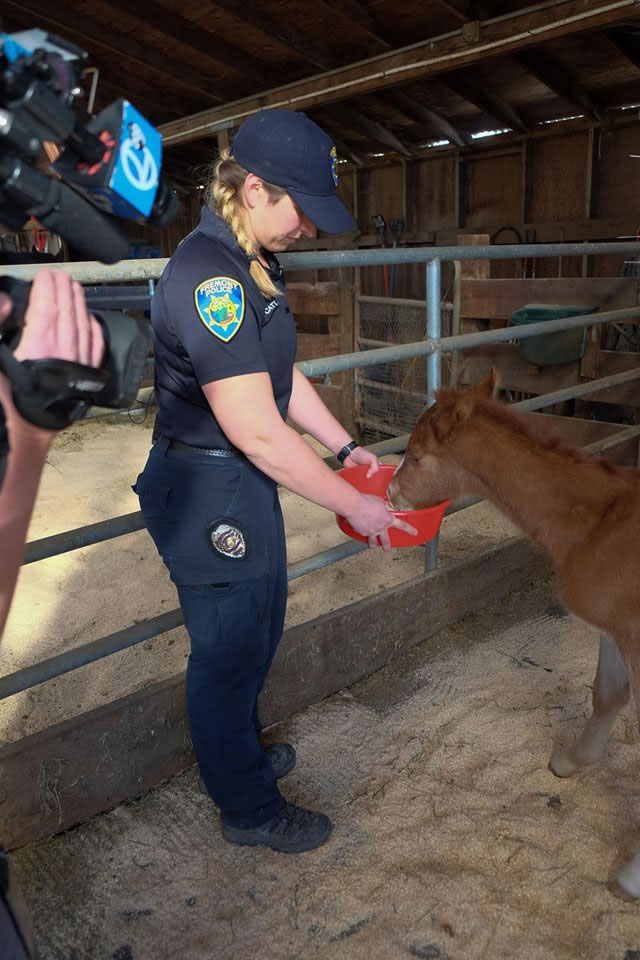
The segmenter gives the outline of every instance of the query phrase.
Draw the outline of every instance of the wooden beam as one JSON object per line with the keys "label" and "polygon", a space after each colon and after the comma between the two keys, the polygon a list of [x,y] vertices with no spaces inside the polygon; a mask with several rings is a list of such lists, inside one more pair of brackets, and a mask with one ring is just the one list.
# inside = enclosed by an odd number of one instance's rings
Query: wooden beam
{"label": "wooden beam", "polygon": [[[187,94],[184,98],[177,95],[175,90],[160,92],[157,86],[151,84],[140,75],[127,72],[126,81],[126,92],[129,99],[146,114],[154,110],[158,111],[161,119],[165,121],[167,114],[175,113],[179,118],[184,116],[186,111],[193,103],[193,98]],[[114,67],[114,58],[102,52],[91,52],[91,66],[99,70],[98,100],[103,89],[113,90],[115,96],[122,96],[124,87],[122,73]],[[33,26],[33,17],[27,13],[20,14],[17,9],[12,11],[9,17],[2,17],[8,33],[29,29]],[[84,86],[88,94],[89,83]]]}
{"label": "wooden beam", "polygon": [[[538,396],[554,391],[571,387],[585,382],[580,373],[580,360],[567,364],[539,368],[531,366],[522,359],[517,344],[501,343],[462,352],[462,369],[461,382],[471,383],[485,376],[493,366],[498,367],[501,388],[513,391],[524,392]],[[624,405],[636,409],[640,408],[640,395],[638,389],[638,381],[631,381],[588,395],[584,400]],[[602,378],[638,368],[640,361],[638,353],[601,351],[598,377]]]}
{"label": "wooden beam", "polygon": [[506,101],[462,72],[455,71],[439,76],[439,81],[459,96],[473,104],[480,110],[505,126],[520,132],[527,132],[527,125],[517,110]]}
{"label": "wooden beam", "polygon": [[[307,110],[317,105],[335,102],[383,89],[408,83],[415,79],[435,75],[517,51],[548,40],[606,26],[639,15],[635,0],[612,0],[606,4],[592,0],[564,0],[562,5],[551,0],[543,6],[494,21],[482,22],[479,39],[470,43],[464,40],[462,28],[453,35],[449,33],[352,65],[334,70],[329,73],[288,84],[256,96],[238,100],[223,107],[206,110],[181,120],[165,124],[160,128],[167,147],[203,136],[233,123],[239,124],[244,118],[261,108],[272,107]],[[237,7],[235,3],[225,0],[225,5]]]}
{"label": "wooden beam", "polygon": [[573,304],[598,305],[601,310],[613,310],[634,307],[638,304],[637,278],[573,278],[499,279],[466,279],[462,281],[461,302],[461,317],[488,320],[501,320],[510,319],[514,311],[528,303],[545,304]]}
{"label": "wooden beam", "polygon": [[423,123],[430,127],[434,127],[437,132],[458,146],[464,146],[473,142],[470,136],[463,133],[458,129],[443,116],[410,96],[403,90],[395,89],[384,90],[377,94],[377,98],[382,100],[409,118],[419,123]]}
{"label": "wooden beam", "polygon": [[607,38],[625,58],[637,68],[640,69],[640,35],[622,26],[611,28],[603,31]]}
{"label": "wooden beam", "polygon": [[219,78],[202,76],[182,60],[175,59],[126,35],[117,33],[104,25],[96,25],[95,20],[71,9],[59,0],[47,0],[46,4],[38,0],[3,0],[5,7],[14,7],[23,13],[26,9],[34,15],[36,26],[50,25],[66,35],[70,33],[92,48],[96,46],[115,54],[119,61],[123,58],[131,60],[153,69],[216,103],[222,103],[231,92],[231,88],[221,85]]}
{"label": "wooden beam", "polygon": [[360,112],[343,104],[339,104],[329,108],[325,111],[344,127],[353,129],[363,134],[376,144],[380,146],[385,150],[392,150],[406,156],[411,156],[411,150],[395,136],[395,134],[383,125],[370,119]]}
{"label": "wooden beam", "polygon": [[331,137],[336,147],[339,157],[351,160],[356,166],[360,167],[364,165],[365,161],[364,156],[347,143],[331,134]]}
{"label": "wooden beam", "polygon": [[248,25],[262,33],[271,43],[275,41],[307,62],[325,69],[335,65],[335,59],[327,54],[327,47],[313,41],[308,34],[298,28],[290,21],[265,11],[264,4],[256,0],[215,0],[209,5],[221,9],[238,21]]}
{"label": "wooden beam", "polygon": [[341,294],[339,284],[334,281],[315,283],[293,282],[287,284],[287,299],[293,314],[297,316],[340,316],[340,310]]}
{"label": "wooden beam", "polygon": [[[605,115],[604,110],[593,97],[562,64],[541,49],[524,51],[514,56],[517,62],[535,76],[540,82],[594,119],[603,122]],[[500,12],[495,9],[495,0],[474,0],[475,16],[488,19]],[[468,12],[469,20],[473,16]]]}
{"label": "wooden beam", "polygon": [[518,61],[541,82],[551,90],[578,108],[591,118],[603,122],[605,118],[605,110],[596,100],[566,68],[554,58],[543,51],[537,49],[520,52],[517,57]]}
{"label": "wooden beam", "polygon": [[457,4],[448,0],[436,0],[437,5],[445,10],[461,22],[467,22],[476,18],[469,4],[464,0],[460,0]]}
{"label": "wooden beam", "polygon": [[[10,850],[60,832],[145,791],[165,779],[194,765],[184,701],[184,673],[0,747],[0,802],[3,846]],[[533,578],[549,575],[549,562],[535,547],[517,537],[465,559],[343,607],[285,631],[259,704],[263,724],[275,723],[374,672],[470,613],[509,594]]]}
{"label": "wooden beam", "polygon": [[370,10],[357,0],[316,0],[316,6],[325,7],[343,21],[351,30],[355,30],[368,39],[373,53],[384,52],[392,48],[392,45],[382,38],[377,24]]}
{"label": "wooden beam", "polygon": [[217,146],[218,154],[220,154],[225,150],[229,148],[231,144],[231,138],[229,130],[220,130],[217,135]]}
{"label": "wooden beam", "polygon": [[269,86],[272,74],[269,69],[254,56],[249,56],[245,51],[202,26],[179,15],[155,0],[138,0],[134,3],[129,0],[108,0],[109,7],[121,10],[144,26],[151,26],[157,31],[204,56],[251,79],[256,81],[265,87]]}

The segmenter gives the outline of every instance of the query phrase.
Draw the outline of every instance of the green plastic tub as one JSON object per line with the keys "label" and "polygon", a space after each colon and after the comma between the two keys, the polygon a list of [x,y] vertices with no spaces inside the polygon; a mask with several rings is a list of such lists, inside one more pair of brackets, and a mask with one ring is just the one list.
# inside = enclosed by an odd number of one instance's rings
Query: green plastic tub
{"label": "green plastic tub", "polygon": [[[587,327],[582,327],[526,339],[519,342],[519,350],[522,357],[527,363],[540,367],[574,362],[584,355],[586,345]],[[529,304],[512,313],[512,323],[520,325],[574,316],[587,315],[597,312],[598,308],[594,306],[576,305],[561,305]]]}

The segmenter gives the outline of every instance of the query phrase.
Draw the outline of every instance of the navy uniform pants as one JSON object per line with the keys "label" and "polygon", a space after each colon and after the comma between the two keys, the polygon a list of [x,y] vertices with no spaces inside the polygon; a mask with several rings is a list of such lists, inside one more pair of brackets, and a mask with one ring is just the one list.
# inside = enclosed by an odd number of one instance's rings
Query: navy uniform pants
{"label": "navy uniform pants", "polygon": [[285,806],[268,759],[259,741],[257,702],[283,630],[287,595],[287,569],[284,527],[275,483],[244,458],[222,458],[171,450],[167,438],[161,438],[154,446],[135,486],[147,527],[175,583],[191,643],[186,682],[187,709],[194,748],[203,779],[226,824],[242,828],[259,825],[277,814]]}

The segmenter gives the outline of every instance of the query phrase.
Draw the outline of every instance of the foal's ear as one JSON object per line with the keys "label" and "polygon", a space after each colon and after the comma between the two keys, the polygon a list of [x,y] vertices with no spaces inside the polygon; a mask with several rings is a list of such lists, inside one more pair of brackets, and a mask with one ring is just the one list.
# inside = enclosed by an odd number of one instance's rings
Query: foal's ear
{"label": "foal's ear", "polygon": [[493,367],[487,376],[459,394],[458,395],[455,404],[455,419],[457,423],[463,423],[468,419],[472,412],[475,405],[479,400],[486,399],[493,399],[497,393],[498,383],[498,371]]}
{"label": "foal's ear", "polygon": [[494,399],[497,395],[499,383],[499,374],[496,368],[492,367],[488,375],[480,381],[475,384],[473,388],[478,398]]}

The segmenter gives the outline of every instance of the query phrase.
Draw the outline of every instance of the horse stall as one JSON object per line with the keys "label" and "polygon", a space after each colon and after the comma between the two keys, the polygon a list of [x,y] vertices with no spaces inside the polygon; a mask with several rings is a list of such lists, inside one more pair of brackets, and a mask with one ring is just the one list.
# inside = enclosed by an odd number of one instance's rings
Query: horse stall
{"label": "horse stall", "polygon": [[[285,633],[260,703],[269,738],[295,743],[299,764],[281,785],[288,800],[329,813],[336,827],[327,845],[296,858],[225,843],[214,804],[200,792],[184,707],[184,674],[189,645],[173,587],[145,529],[131,487],[147,456],[154,417],[151,355],[139,403],[122,412],[98,410],[55,437],[45,467],[18,589],[0,651],[0,836],[33,918],[42,960],[245,960],[416,958],[424,960],[640,960],[637,904],[614,895],[608,885],[638,849],[639,736],[632,705],[621,711],[602,761],[568,779],[547,768],[552,749],[570,750],[590,715],[599,631],[571,614],[559,600],[549,559],[487,501],[460,501],[448,509],[437,539],[423,547],[373,552],[344,535],[328,512],[282,489],[289,560],[289,599]],[[293,0],[240,5],[108,0],[91,9],[80,0],[40,5],[7,0],[6,30],[35,25],[79,38],[101,68],[97,102],[124,93],[147,113],[164,137],[163,171],[182,201],[179,217],[161,232],[133,222],[127,227],[132,257],[117,264],[67,262],[88,293],[129,312],[146,311],[166,258],[197,224],[209,162],[229,144],[243,116],[269,104],[303,109],[332,135],[337,147],[338,192],[357,222],[348,235],[302,238],[281,258],[298,331],[297,364],[338,419],[385,463],[399,463],[414,425],[438,387],[465,388],[497,369],[501,396],[567,445],[631,468],[639,465],[640,200],[636,185],[639,92],[638,9],[633,0],[549,0],[528,8],[508,0],[322,2],[309,9]],[[576,355],[558,356],[550,336],[575,333]],[[0,244],[27,253],[34,225]],[[121,77],[104,61],[107,49],[133,65]],[[530,331],[530,307],[543,311],[545,330]],[[338,461],[307,436],[334,469]]]}

